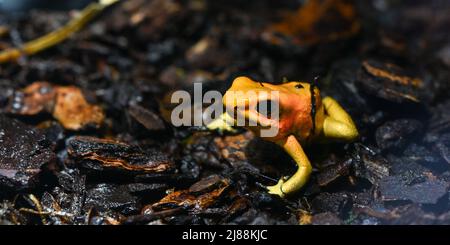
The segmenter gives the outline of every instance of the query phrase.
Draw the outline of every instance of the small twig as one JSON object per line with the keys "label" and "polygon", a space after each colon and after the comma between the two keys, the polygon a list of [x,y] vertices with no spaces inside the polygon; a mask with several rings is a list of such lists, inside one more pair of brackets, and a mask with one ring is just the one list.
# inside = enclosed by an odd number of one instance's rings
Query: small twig
{"label": "small twig", "polygon": [[[39,200],[32,194],[30,194],[29,197],[31,201],[32,201],[36,208],[39,213],[43,213],[43,209],[41,204]],[[44,215],[40,215],[41,220],[43,224],[46,224],[47,222]]]}
{"label": "small twig", "polygon": [[68,38],[74,33],[78,31],[106,7],[118,1],[119,0],[101,0],[98,2],[92,3],[83,9],[79,15],[74,18],[61,28],[47,34],[41,37],[26,43],[20,48],[11,48],[4,50],[0,52],[0,63],[3,63],[19,59],[22,55],[32,55],[55,45],[63,41]]}
{"label": "small twig", "polygon": [[72,218],[76,215],[74,215],[70,213],[59,211],[38,211],[33,209],[25,208],[20,208],[19,211],[22,212],[38,215],[43,216],[49,216],[53,215],[54,216],[58,216],[64,218]]}

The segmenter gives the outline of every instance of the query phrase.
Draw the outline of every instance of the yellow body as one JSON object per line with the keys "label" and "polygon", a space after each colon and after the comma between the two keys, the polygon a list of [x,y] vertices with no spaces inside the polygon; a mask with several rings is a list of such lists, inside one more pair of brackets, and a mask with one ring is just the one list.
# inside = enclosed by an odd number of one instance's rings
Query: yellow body
{"label": "yellow body", "polygon": [[[288,179],[281,178],[276,185],[267,187],[270,193],[284,197],[299,190],[307,181],[312,170],[311,165],[301,145],[320,141],[335,140],[350,141],[358,138],[358,131],[352,119],[340,105],[333,99],[329,97],[321,99],[319,90],[315,87],[311,88],[309,83],[292,81],[278,85],[266,83],[257,82],[245,77],[239,77],[234,80],[232,85],[223,98],[223,102],[228,112],[233,112],[238,106],[242,106],[246,109],[241,112],[245,119],[255,120],[258,115],[258,122],[265,121],[278,128],[278,132],[276,136],[263,138],[276,143],[285,149],[286,152],[294,159],[298,166],[297,172]],[[253,91],[257,93],[262,91],[267,92],[278,91],[279,117],[274,123],[270,118],[260,115],[255,106],[262,98],[257,96],[238,97],[238,91],[244,92]],[[244,126],[259,136],[260,131],[263,127],[259,124],[256,126]],[[211,128],[217,128],[217,121],[210,124]],[[229,124],[231,115],[224,115]],[[314,111],[311,106],[315,104]]]}

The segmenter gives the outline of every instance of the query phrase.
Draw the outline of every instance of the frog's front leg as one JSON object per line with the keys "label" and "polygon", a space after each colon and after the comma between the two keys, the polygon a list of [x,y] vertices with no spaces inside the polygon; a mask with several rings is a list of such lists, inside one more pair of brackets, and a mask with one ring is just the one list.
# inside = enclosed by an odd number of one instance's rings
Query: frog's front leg
{"label": "frog's front leg", "polygon": [[298,169],[296,173],[288,179],[286,180],[282,177],[276,185],[267,187],[269,193],[279,195],[280,197],[284,197],[288,195],[297,191],[303,187],[307,181],[312,171],[312,167],[307,156],[306,155],[297,139],[291,134],[286,140],[280,143],[280,144],[285,150],[294,160],[298,164]]}
{"label": "frog's front leg", "polygon": [[329,139],[334,139],[338,140],[351,141],[357,138],[359,135],[358,131],[353,121],[350,116],[335,100],[330,97],[325,97],[323,100],[323,104],[327,115],[324,121],[323,130],[324,136]]}
{"label": "frog's front leg", "polygon": [[210,130],[216,130],[220,132],[221,133],[228,132],[232,133],[236,133],[237,130],[233,128],[234,124],[234,120],[229,114],[225,112],[226,113],[221,114],[219,117],[212,121],[208,124],[205,126]]}

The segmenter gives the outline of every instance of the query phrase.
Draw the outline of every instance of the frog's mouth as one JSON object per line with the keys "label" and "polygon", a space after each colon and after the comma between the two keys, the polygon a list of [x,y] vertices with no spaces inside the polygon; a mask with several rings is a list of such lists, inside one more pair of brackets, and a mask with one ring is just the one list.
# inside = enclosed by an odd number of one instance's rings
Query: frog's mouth
{"label": "frog's mouth", "polygon": [[267,100],[259,101],[256,106],[256,111],[257,111],[259,115],[268,119],[272,119],[272,118],[276,117],[278,118],[280,116],[275,115],[277,112],[274,107],[279,108],[278,103],[278,102],[274,100],[269,99]]}
{"label": "frog's mouth", "polygon": [[243,105],[239,106],[234,106],[232,109],[233,114],[232,115],[235,121],[237,126],[253,127],[268,128],[277,125],[277,121],[279,117],[279,108],[277,100],[266,99],[259,101],[255,101],[251,103],[247,100]]}

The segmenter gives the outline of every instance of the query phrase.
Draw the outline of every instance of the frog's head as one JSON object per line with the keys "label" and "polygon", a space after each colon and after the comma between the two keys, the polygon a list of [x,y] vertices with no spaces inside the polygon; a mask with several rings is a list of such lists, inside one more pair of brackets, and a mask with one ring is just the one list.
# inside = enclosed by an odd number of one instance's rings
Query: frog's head
{"label": "frog's head", "polygon": [[[246,77],[237,77],[233,82],[232,86],[227,91],[223,99],[224,104],[228,113],[236,119],[240,116],[245,119],[245,127],[249,129],[260,136],[261,129],[269,127],[277,129],[277,135],[268,139],[274,141],[283,140],[288,136],[293,134],[303,142],[319,134],[322,130],[324,115],[324,111],[319,90],[314,86],[309,83],[292,81],[278,85],[267,83],[256,82]],[[266,112],[260,109],[263,104],[271,105]],[[252,120],[257,123],[252,126],[250,123]],[[270,99],[271,103],[267,103]]]}

